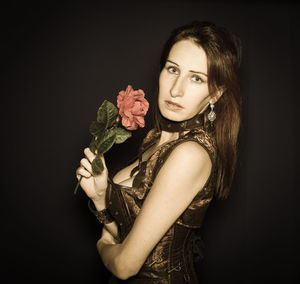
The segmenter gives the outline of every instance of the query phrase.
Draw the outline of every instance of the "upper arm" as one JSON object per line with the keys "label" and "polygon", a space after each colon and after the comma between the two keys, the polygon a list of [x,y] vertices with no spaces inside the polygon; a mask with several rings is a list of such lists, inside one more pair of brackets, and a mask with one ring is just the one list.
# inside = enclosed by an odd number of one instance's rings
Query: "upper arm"
{"label": "upper arm", "polygon": [[138,271],[145,261],[148,255],[167,231],[189,205],[199,191],[205,184],[210,174],[212,165],[208,152],[196,142],[188,141],[177,146],[171,153],[158,173],[155,179],[152,187],[129,234],[122,244],[120,259],[126,259],[126,264],[135,267]]}

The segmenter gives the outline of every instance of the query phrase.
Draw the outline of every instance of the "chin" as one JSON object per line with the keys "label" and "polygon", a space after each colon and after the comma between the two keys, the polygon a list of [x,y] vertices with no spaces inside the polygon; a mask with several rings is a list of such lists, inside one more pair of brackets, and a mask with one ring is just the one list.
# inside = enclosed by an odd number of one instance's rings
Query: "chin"
{"label": "chin", "polygon": [[164,110],[162,111],[160,110],[161,115],[165,118],[172,121],[178,122],[186,120],[186,119],[177,113],[170,111],[166,110],[164,112]]}

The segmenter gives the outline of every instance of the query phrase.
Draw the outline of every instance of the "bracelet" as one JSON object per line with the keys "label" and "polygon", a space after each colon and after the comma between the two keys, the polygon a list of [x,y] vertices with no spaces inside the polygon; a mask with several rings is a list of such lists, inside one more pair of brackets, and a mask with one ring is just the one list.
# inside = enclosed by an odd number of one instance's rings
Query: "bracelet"
{"label": "bracelet", "polygon": [[88,205],[88,206],[90,210],[96,217],[100,223],[104,224],[108,224],[114,221],[113,217],[111,215],[107,209],[106,208],[100,211],[94,210],[91,206],[91,200],[89,200]]}

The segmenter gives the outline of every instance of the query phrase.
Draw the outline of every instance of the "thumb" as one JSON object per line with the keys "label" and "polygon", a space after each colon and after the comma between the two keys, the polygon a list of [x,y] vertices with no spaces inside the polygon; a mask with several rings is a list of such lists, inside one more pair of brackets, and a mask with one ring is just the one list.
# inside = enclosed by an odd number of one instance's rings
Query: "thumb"
{"label": "thumb", "polygon": [[106,169],[107,169],[104,156],[103,154],[99,154],[99,156],[103,164],[105,170]]}

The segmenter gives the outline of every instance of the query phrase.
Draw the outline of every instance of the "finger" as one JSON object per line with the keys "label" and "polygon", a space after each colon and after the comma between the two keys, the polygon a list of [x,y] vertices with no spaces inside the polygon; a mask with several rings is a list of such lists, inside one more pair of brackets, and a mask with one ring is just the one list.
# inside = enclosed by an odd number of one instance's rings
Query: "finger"
{"label": "finger", "polygon": [[80,165],[84,168],[89,172],[92,174],[92,167],[90,162],[85,158],[83,158],[82,160],[81,158]]}
{"label": "finger", "polygon": [[93,160],[94,160],[95,156],[95,154],[93,154],[89,148],[85,148],[84,151],[84,153],[86,157],[89,161],[91,164]]}
{"label": "finger", "polygon": [[102,232],[102,239],[105,239],[106,240],[108,244],[116,244],[116,242],[112,234],[106,229],[105,228]]}
{"label": "finger", "polygon": [[80,176],[87,178],[91,177],[91,173],[87,171],[87,170],[82,167],[79,167],[76,172],[77,179],[78,178],[80,178]]}
{"label": "finger", "polygon": [[104,227],[106,226],[103,226],[102,233],[102,234],[107,232],[108,230]]}

